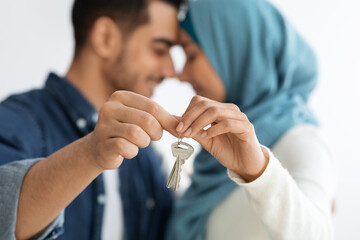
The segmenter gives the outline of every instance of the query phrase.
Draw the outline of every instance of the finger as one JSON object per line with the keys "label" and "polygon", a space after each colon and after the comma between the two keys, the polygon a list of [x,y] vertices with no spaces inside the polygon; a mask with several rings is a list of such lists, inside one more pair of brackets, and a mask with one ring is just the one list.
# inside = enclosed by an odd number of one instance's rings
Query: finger
{"label": "finger", "polygon": [[[206,100],[210,100],[201,96],[197,95],[198,96],[194,96],[191,101],[187,108],[183,114],[183,117],[191,109],[197,104],[201,101]],[[176,131],[182,135],[181,132],[182,134],[185,130],[185,127],[183,122],[181,122],[181,119],[177,119],[180,121],[176,128]]]}
{"label": "finger", "polygon": [[[184,135],[178,132],[177,133],[176,137],[174,134],[175,137],[180,138],[184,138]],[[180,122],[181,118],[180,116],[172,115],[177,119],[178,123]]]}
{"label": "finger", "polygon": [[193,121],[208,108],[214,105],[218,105],[216,104],[218,103],[209,101],[206,99],[207,100],[196,101],[192,100],[192,101],[187,109],[183,115],[179,124],[176,129],[179,133],[184,133],[186,132]]}
{"label": "finger", "polygon": [[248,137],[251,136],[254,130],[253,125],[248,121],[242,121],[230,119],[225,119],[227,120],[222,121],[206,130],[200,137],[206,139],[212,138],[218,136],[222,134],[231,133],[235,134],[245,141],[248,140]]}
{"label": "finger", "polygon": [[232,110],[234,109],[224,108],[213,107],[209,108],[192,123],[189,128],[191,132],[189,136],[184,135],[187,137],[191,137],[197,134],[198,132],[199,131],[203,129],[210,124],[213,126],[219,122],[220,122],[226,119],[237,120],[241,120],[242,118],[242,113],[237,111]]}
{"label": "finger", "polygon": [[[194,137],[193,135],[193,139],[199,143],[200,143],[200,144],[204,149],[208,150],[208,148],[209,144],[212,139],[211,138],[207,138],[206,135],[207,137],[207,131],[203,130],[200,130]],[[205,135],[205,138],[204,136]]]}
{"label": "finger", "polygon": [[243,118],[243,113],[235,109],[224,104],[221,104],[219,107],[216,103],[215,106],[212,102],[213,105],[205,109],[196,109],[195,105],[194,110],[190,110],[181,120],[184,124],[184,125],[188,127],[183,136],[190,138],[194,136],[202,129],[209,125],[225,119],[229,119],[240,120]]}
{"label": "finger", "polygon": [[154,101],[148,98],[138,94],[132,92],[126,91],[117,91],[112,95],[111,99],[119,101],[126,106],[131,108],[135,108],[146,112],[152,115],[158,121],[162,128],[166,130],[175,136],[178,135],[175,129],[178,123],[178,120],[164,109],[158,104]]}
{"label": "finger", "polygon": [[120,166],[122,159],[120,158],[124,158],[131,159],[137,156],[139,150],[137,146],[136,146],[130,142],[123,138],[114,138],[108,140],[105,146],[106,150],[109,154],[107,158],[108,159],[119,159],[120,162],[114,162],[116,165],[108,167],[111,169],[114,169]]}
{"label": "finger", "polygon": [[196,105],[200,102],[205,100],[209,101],[213,101],[211,100],[206,98],[198,95],[197,95],[193,97],[190,102],[188,106],[183,115],[185,114]]}
{"label": "finger", "polygon": [[175,117],[179,122],[181,119],[181,117],[176,115],[173,115],[173,117]]}
{"label": "finger", "polygon": [[110,138],[123,138],[140,148],[144,148],[148,146],[150,143],[151,139],[149,135],[140,127],[134,124],[126,123],[120,123],[116,122],[109,130],[111,131],[109,134]]}
{"label": "finger", "polygon": [[128,123],[136,125],[143,129],[152,140],[158,140],[162,137],[163,131],[162,127],[155,117],[148,113],[144,111],[135,108],[131,108],[124,105],[118,102],[107,102],[100,110],[99,114],[99,118],[102,118],[104,113],[111,117],[107,120],[109,125],[113,124],[115,123],[110,121],[114,119],[121,123]]}

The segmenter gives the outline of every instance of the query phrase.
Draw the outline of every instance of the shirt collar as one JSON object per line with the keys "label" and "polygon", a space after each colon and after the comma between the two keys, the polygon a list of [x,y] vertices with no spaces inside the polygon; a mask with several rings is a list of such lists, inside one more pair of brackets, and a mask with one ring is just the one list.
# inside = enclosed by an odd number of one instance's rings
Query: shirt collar
{"label": "shirt collar", "polygon": [[96,124],[98,115],[95,108],[80,92],[69,80],[63,77],[60,77],[54,73],[50,73],[48,77],[45,85],[45,89],[49,91],[59,102],[63,107],[79,130],[85,134],[86,134],[90,131],[92,131]]}

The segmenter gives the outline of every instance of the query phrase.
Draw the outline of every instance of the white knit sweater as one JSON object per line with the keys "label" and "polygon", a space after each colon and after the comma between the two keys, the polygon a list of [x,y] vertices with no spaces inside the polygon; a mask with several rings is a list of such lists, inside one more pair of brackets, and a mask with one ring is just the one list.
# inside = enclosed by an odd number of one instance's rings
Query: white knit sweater
{"label": "white knit sweater", "polygon": [[309,125],[300,125],[290,130],[277,142],[269,153],[270,161],[264,173],[257,179],[250,183],[246,183],[233,172],[229,171],[229,177],[240,186],[214,209],[210,215],[206,229],[206,240],[231,240],[235,239],[258,240],[274,239],[279,240],[304,240],[333,239],[331,208],[335,190],[335,180],[334,165],[331,152],[319,129]]}

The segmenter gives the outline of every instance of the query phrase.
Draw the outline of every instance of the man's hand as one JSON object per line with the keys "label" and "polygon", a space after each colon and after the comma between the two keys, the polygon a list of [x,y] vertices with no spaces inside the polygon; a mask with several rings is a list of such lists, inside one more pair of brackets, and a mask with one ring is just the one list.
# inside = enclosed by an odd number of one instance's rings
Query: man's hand
{"label": "man's hand", "polygon": [[59,150],[50,156],[34,165],[25,176],[20,194],[15,235],[17,239],[27,239],[38,233],[51,223],[60,212],[77,196],[100,174],[107,169],[114,169],[120,166],[124,158],[132,158],[137,155],[138,149],[148,146],[151,140],[157,140],[161,138],[164,129],[176,136],[176,128],[178,120],[153,101],[135,93],[123,91],[118,91],[113,94],[108,102],[103,105],[99,112],[99,120],[93,132]]}
{"label": "man's hand", "polygon": [[[263,151],[257,139],[253,125],[249,121],[244,113],[243,114],[235,104],[221,103],[199,96],[195,96],[181,118],[179,118],[180,122],[176,129],[181,134],[186,137],[195,139],[211,154],[223,165],[229,169],[234,171],[239,174],[242,178],[248,182],[252,181],[259,177],[265,169],[269,160],[265,150]],[[211,127],[205,131],[204,128],[211,124]]]}
{"label": "man's hand", "polygon": [[159,140],[162,136],[164,129],[176,136],[175,128],[178,124],[178,120],[167,112],[159,105],[150,99],[132,92],[124,91],[117,91],[111,97],[100,109],[98,122],[93,133],[88,135],[89,150],[92,159],[102,170],[119,168],[124,158],[134,158],[138,153],[138,149],[147,147],[151,141]]}

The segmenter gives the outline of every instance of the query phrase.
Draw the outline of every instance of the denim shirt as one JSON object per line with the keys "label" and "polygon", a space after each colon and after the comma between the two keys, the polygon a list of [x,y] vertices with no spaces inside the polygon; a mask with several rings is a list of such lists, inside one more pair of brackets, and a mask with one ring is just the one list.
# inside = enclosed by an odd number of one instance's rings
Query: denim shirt
{"label": "denim shirt", "polygon": [[[42,89],[32,90],[28,92],[11,96],[0,104],[0,166],[14,161],[27,159],[44,158],[74,141],[88,134],[94,129],[97,119],[97,111],[68,80],[51,73]],[[140,149],[138,156],[130,160],[125,159],[119,170],[120,192],[122,200],[125,235],[125,239],[163,239],[169,217],[171,213],[173,197],[171,193],[166,187],[166,180],[161,168],[160,160],[151,147]],[[103,178],[100,174],[65,210],[65,222],[55,226],[45,239],[84,240],[89,239],[96,240],[101,239],[101,235],[104,205],[106,198]]]}

